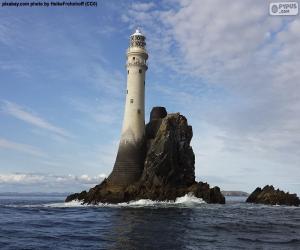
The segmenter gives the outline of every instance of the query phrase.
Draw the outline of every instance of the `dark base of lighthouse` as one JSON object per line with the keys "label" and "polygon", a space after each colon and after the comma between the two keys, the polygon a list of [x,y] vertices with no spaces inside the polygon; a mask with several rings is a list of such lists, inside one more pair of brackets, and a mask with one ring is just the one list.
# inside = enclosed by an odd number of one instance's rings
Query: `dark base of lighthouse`
{"label": "dark base of lighthouse", "polygon": [[144,160],[145,156],[145,144],[144,139],[140,141],[135,143],[131,142],[124,143],[120,143],[116,159],[113,170],[107,180],[108,183],[116,188],[121,187],[125,187],[137,181],[141,176],[143,169]]}
{"label": "dark base of lighthouse", "polygon": [[194,166],[195,162],[194,154],[190,144],[192,136],[192,127],[188,125],[186,118],[178,113],[166,115],[165,109],[161,107],[152,109],[150,122],[146,125],[146,154],[143,160],[143,169],[139,167],[140,157],[144,155],[137,152],[143,152],[140,147],[136,145],[128,146],[120,146],[116,162],[111,175],[100,184],[87,191],[70,195],[66,198],[66,202],[74,200],[79,200],[87,204],[127,202],[133,200],[145,199],[158,200],[174,200],[189,193],[204,200],[208,203],[225,203],[225,199],[218,187],[211,188],[207,183],[199,182],[195,182],[195,170]]}

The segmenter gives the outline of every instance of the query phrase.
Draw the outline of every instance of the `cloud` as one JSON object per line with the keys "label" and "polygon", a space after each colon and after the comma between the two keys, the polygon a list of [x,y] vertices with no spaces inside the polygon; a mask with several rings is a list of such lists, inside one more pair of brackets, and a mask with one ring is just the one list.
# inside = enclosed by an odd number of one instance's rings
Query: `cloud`
{"label": "cloud", "polygon": [[34,126],[51,132],[57,135],[64,137],[71,137],[71,135],[65,130],[50,123],[42,118],[38,115],[37,115],[25,110],[25,108],[18,105],[12,102],[4,100],[5,101],[2,101],[1,111],[18,119],[30,124]]}
{"label": "cloud", "polygon": [[[1,44],[5,46],[10,46],[13,41],[15,35],[13,31],[14,25],[9,20],[9,19],[3,17],[5,16],[1,16],[0,33],[0,44]],[[14,20],[15,21],[16,21],[15,17]]]}
{"label": "cloud", "polygon": [[44,176],[40,175],[30,174],[0,174],[0,184],[6,183],[13,184],[19,183],[24,184],[28,184],[39,183],[45,180]]}
{"label": "cloud", "polygon": [[26,144],[19,143],[7,140],[3,138],[0,138],[0,148],[4,149],[15,150],[20,152],[29,154],[35,156],[44,157],[47,155],[39,149],[33,146]]}
{"label": "cloud", "polygon": [[111,98],[101,97],[94,100],[90,100],[82,98],[65,98],[67,103],[74,109],[79,112],[83,115],[85,115],[92,120],[94,125],[99,127],[99,123],[102,124],[106,124],[111,125],[116,123],[120,121],[120,117],[122,117],[121,112],[124,110],[120,110],[120,102],[116,99],[111,96]]}
{"label": "cloud", "polygon": [[2,191],[7,192],[45,192],[72,192],[81,191],[84,189],[88,189],[93,186],[100,183],[106,176],[105,174],[99,174],[94,176],[90,176],[86,174],[83,174],[78,176],[70,174],[68,175],[62,175],[35,173],[11,173],[7,174],[0,174],[0,186]]}
{"label": "cloud", "polygon": [[133,3],[131,7],[132,7],[133,10],[138,11],[149,11],[149,10],[154,8],[155,7],[155,3],[154,2],[151,2],[147,3]]}
{"label": "cloud", "polygon": [[155,7],[155,3],[154,2],[151,2],[147,3],[133,3],[131,7],[132,9],[133,10],[142,12],[144,11],[148,11],[154,8]]}
{"label": "cloud", "polygon": [[54,182],[65,183],[76,182],[82,184],[94,185],[99,184],[105,177],[106,179],[106,174],[99,174],[95,176],[90,176],[86,174],[83,174],[79,176],[77,176],[69,174],[70,175],[49,175],[45,177],[49,179],[54,179]]}

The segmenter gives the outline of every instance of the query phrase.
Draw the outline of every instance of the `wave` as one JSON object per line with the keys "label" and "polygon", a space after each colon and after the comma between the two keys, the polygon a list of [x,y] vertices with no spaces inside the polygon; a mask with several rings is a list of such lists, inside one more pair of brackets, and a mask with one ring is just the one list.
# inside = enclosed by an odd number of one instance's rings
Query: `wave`
{"label": "wave", "polygon": [[141,206],[141,207],[148,206],[160,206],[158,207],[167,206],[174,206],[178,205],[193,206],[199,204],[204,204],[206,203],[203,199],[195,197],[192,193],[189,193],[181,197],[177,197],[175,201],[155,201],[148,199],[141,199],[136,201],[132,201],[127,203],[120,203],[115,205],[120,206],[138,207]]}
{"label": "wave", "polygon": [[15,207],[43,207],[48,208],[46,207],[57,208],[65,208],[88,207],[175,207],[179,206],[184,207],[192,207],[196,206],[200,204],[207,204],[203,199],[195,197],[191,192],[181,197],[177,197],[175,201],[158,201],[147,199],[142,199],[134,201],[119,203],[115,204],[107,203],[100,203],[95,205],[85,204],[78,200],[76,200],[69,202],[64,202],[52,203],[42,204],[20,205],[8,205],[6,206]]}
{"label": "wave", "polygon": [[83,204],[79,201],[73,201],[65,203],[57,204],[51,204],[51,206],[56,206],[56,205],[64,207],[74,207],[83,206],[104,207],[166,207],[182,205],[189,206],[193,206],[199,204],[205,204],[205,202],[203,199],[195,197],[192,193],[190,193],[178,198],[177,197],[175,201],[158,201],[147,199],[142,199],[134,201],[119,203],[115,204],[107,203],[100,203],[96,205],[91,205]]}
{"label": "wave", "polygon": [[239,240],[250,242],[268,243],[279,244],[284,244],[299,243],[300,241],[300,239],[296,238],[285,240],[277,240],[279,239],[273,240],[257,239],[248,238],[242,237],[237,237],[238,241]]}

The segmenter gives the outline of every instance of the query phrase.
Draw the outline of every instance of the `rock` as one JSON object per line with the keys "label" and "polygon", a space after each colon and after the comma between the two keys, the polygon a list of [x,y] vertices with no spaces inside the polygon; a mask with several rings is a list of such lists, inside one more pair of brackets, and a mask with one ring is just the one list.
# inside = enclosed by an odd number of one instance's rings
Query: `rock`
{"label": "rock", "polygon": [[114,187],[105,180],[100,184],[91,189],[87,192],[68,196],[66,202],[75,199],[81,200],[85,203],[94,203],[104,202],[115,203],[141,199],[162,200],[173,200],[186,194],[191,193],[209,203],[225,203],[225,199],[218,187],[211,188],[207,183],[199,182],[195,182],[195,157],[190,143],[193,135],[192,128],[187,122],[187,119],[179,113],[167,114],[165,107],[156,107],[152,109],[149,122],[146,126],[146,138],[145,142],[147,151],[144,162],[144,168],[140,179],[136,182],[122,189]]}
{"label": "rock", "polygon": [[[192,127],[187,124],[186,118],[178,113],[174,114],[170,114],[162,120],[159,128],[155,135],[155,137],[148,147],[144,166],[144,170],[140,181],[145,187],[150,188],[153,186],[164,186],[167,184],[177,187],[186,186],[193,184],[195,180],[194,169],[195,157],[191,146],[189,145],[192,137]],[[153,138],[147,138],[148,140]]]}
{"label": "rock", "polygon": [[82,193],[75,193],[68,196],[67,197],[65,200],[65,202],[69,202],[73,200],[81,200],[85,199],[85,198],[87,194],[87,192],[85,191],[80,192]]}
{"label": "rock", "polygon": [[278,189],[276,191],[275,188],[271,185],[267,185],[262,189],[258,187],[253,191],[247,199],[246,202],[251,203],[267,204],[272,205],[280,205],[299,206],[300,204],[300,200],[297,196],[296,194],[289,194],[289,192],[285,192]]}

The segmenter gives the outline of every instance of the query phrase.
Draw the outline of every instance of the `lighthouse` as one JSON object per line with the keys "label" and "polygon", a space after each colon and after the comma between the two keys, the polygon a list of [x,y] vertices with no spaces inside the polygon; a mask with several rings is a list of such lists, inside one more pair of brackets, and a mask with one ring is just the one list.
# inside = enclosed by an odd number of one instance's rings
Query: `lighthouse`
{"label": "lighthouse", "polygon": [[137,29],[130,37],[130,44],[126,54],[127,59],[126,64],[127,83],[125,107],[123,123],[120,142],[116,159],[113,170],[108,178],[108,182],[115,187],[123,187],[133,183],[138,180],[141,175],[143,168],[143,164],[145,153],[145,80],[146,72],[148,68],[147,64],[148,54],[146,50],[146,39],[139,29]]}

